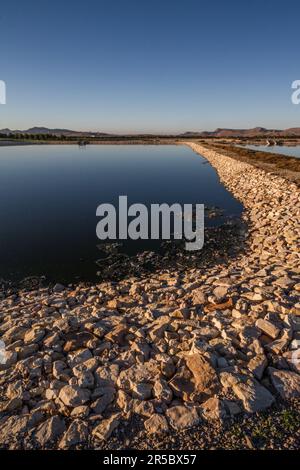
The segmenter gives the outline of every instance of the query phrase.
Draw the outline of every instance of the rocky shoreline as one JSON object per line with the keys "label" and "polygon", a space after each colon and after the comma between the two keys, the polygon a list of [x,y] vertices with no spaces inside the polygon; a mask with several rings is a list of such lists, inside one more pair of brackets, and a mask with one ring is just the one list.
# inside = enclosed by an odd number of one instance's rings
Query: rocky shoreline
{"label": "rocky shoreline", "polygon": [[[220,437],[223,431],[238,425],[240,434],[230,446],[234,448],[253,447],[253,442],[242,432],[253,418],[258,422],[263,413],[293,412],[292,441],[282,439],[274,447],[299,447],[298,402],[300,395],[300,340],[300,239],[299,235],[300,191],[296,185],[282,178],[193,143],[186,142],[192,149],[206,158],[215,168],[222,182],[245,207],[244,219],[249,228],[245,251],[218,263],[182,270],[165,268],[141,278],[128,277],[116,282],[103,282],[90,286],[65,287],[58,284],[52,289],[46,288],[2,294],[0,301],[0,335],[4,343],[1,356],[6,364],[0,364],[0,447],[13,449],[58,448],[160,448],[203,448],[228,447]],[[204,436],[213,434],[209,443]]]}

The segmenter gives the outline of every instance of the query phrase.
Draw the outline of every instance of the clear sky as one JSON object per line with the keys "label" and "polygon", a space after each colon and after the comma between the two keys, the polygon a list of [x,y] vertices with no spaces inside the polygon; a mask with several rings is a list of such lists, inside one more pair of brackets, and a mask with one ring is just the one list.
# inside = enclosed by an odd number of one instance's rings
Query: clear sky
{"label": "clear sky", "polygon": [[193,130],[211,130],[217,127],[248,127],[259,126],[281,128],[300,126],[300,107],[291,103],[291,83],[300,77],[300,0],[254,0],[248,1],[222,0],[63,0],[11,0],[0,3],[0,80],[5,80],[7,87],[7,105],[0,105],[0,128],[6,127],[24,129],[34,125],[109,132],[173,132]]}

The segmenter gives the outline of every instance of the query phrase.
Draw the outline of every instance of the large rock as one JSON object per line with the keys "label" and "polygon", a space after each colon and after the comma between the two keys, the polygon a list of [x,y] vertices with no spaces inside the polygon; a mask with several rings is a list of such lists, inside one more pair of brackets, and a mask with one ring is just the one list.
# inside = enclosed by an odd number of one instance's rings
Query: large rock
{"label": "large rock", "polygon": [[287,276],[283,276],[279,278],[274,280],[273,283],[274,284],[282,288],[283,289],[287,289],[294,285],[295,283],[295,281],[291,279]]}
{"label": "large rock", "polygon": [[169,427],[166,419],[163,415],[157,414],[153,414],[150,418],[145,421],[144,424],[146,431],[150,434],[161,434],[166,433],[169,431]]}
{"label": "large rock", "polygon": [[125,324],[122,324],[118,325],[114,328],[108,333],[106,334],[105,338],[113,343],[116,343],[121,346],[125,346],[127,343],[126,337],[128,333],[128,326],[124,325]]}
{"label": "large rock", "polygon": [[77,380],[79,387],[83,388],[87,388],[90,389],[94,388],[94,375],[89,371],[80,372],[78,371],[74,372],[74,374],[77,378]]}
{"label": "large rock", "polygon": [[149,400],[147,401],[142,401],[137,399],[133,399],[132,402],[132,412],[138,415],[149,418],[150,417],[155,413],[155,410],[153,402]]}
{"label": "large rock", "polygon": [[165,331],[169,328],[170,324],[170,320],[169,316],[161,316],[151,324],[150,328],[149,326],[148,334],[152,342],[156,342],[159,338],[163,338],[164,336]]}
{"label": "large rock", "polygon": [[120,413],[116,413],[109,418],[103,420],[93,429],[92,434],[97,440],[108,440],[114,430],[118,427],[120,420]]}
{"label": "large rock", "polygon": [[88,426],[86,422],[79,419],[77,419],[72,422],[67,430],[63,436],[58,446],[63,449],[67,449],[77,444],[85,442],[88,438],[89,433],[88,430]]}
{"label": "large rock", "polygon": [[170,387],[176,397],[181,398],[186,401],[192,400],[195,392],[195,384],[192,378],[191,372],[185,367],[181,367],[169,382]]}
{"label": "large rock", "polygon": [[154,383],[156,379],[160,377],[160,372],[158,364],[155,361],[151,360],[143,364],[135,365],[127,369],[120,372],[117,382],[118,387],[126,391],[131,391],[133,384],[144,383]]}
{"label": "large rock", "polygon": [[165,356],[160,364],[162,374],[168,379],[169,379],[175,374],[176,368],[173,361],[171,357],[166,358]]}
{"label": "large rock", "polygon": [[116,395],[116,405],[125,413],[127,413],[132,407],[133,401],[132,397],[122,390],[118,390],[117,394]]}
{"label": "large rock", "polygon": [[141,363],[148,361],[150,356],[151,350],[151,348],[148,343],[144,340],[137,340],[131,344],[131,351],[134,351],[137,359]]}
{"label": "large rock", "polygon": [[222,402],[219,398],[215,397],[211,397],[201,405],[201,409],[204,417],[208,420],[221,420],[226,417],[226,411],[224,406]]}
{"label": "large rock", "polygon": [[36,440],[41,447],[47,446],[53,443],[65,430],[65,421],[58,416],[53,416],[48,419],[40,425],[34,435]]}
{"label": "large rock", "polygon": [[94,372],[99,364],[99,361],[94,357],[90,358],[85,361],[78,364],[78,365],[73,368],[73,372],[76,377],[78,372]]}
{"label": "large rock", "polygon": [[0,420],[0,440],[1,446],[8,445],[11,440],[17,440],[21,442],[24,435],[27,431],[29,426],[30,420],[29,416],[17,416],[13,415],[15,416],[6,417]]}
{"label": "large rock", "polygon": [[133,383],[132,386],[132,397],[141,400],[146,400],[152,397],[152,385],[148,383]]}
{"label": "large rock", "polygon": [[16,341],[23,339],[23,338],[27,331],[23,326],[13,326],[7,330],[2,336],[2,339],[6,345],[7,345]]}
{"label": "large rock", "polygon": [[228,292],[228,287],[226,286],[217,286],[213,291],[214,296],[216,297],[217,301],[221,301],[225,300],[226,297]]}
{"label": "large rock", "polygon": [[25,359],[35,354],[38,350],[39,349],[38,344],[34,343],[33,343],[31,344],[30,344],[22,346],[16,348],[18,355],[18,359],[20,360]]}
{"label": "large rock", "polygon": [[234,384],[233,384],[232,388],[237,397],[242,400],[245,410],[249,412],[249,413],[253,413],[258,411],[263,410],[271,406],[275,400],[272,394],[264,387],[254,380],[248,379],[247,381],[243,382],[240,381]]}
{"label": "large rock", "polygon": [[300,397],[300,375],[294,372],[279,370],[273,368],[269,368],[269,372],[271,381],[274,387],[279,394],[284,400],[288,400],[294,398]]}
{"label": "large rock", "polygon": [[17,397],[14,397],[9,400],[9,401],[1,403],[0,404],[0,412],[8,412],[13,411],[22,407],[23,402],[21,398]]}
{"label": "large rock", "polygon": [[206,303],[207,301],[207,297],[206,295],[201,288],[196,288],[198,289],[194,289],[192,293],[192,303],[194,306],[198,305],[202,305]]}
{"label": "large rock", "polygon": [[117,381],[119,374],[119,366],[116,364],[109,364],[107,365],[98,367],[94,374],[96,381],[97,385],[101,387],[114,387]]}
{"label": "large rock", "polygon": [[93,358],[91,351],[87,348],[83,349],[81,349],[74,351],[70,352],[68,355],[68,362],[70,367],[72,368],[79,364],[80,364],[87,361],[88,360]]}
{"label": "large rock", "polygon": [[155,398],[166,403],[170,403],[172,399],[173,395],[172,391],[165,380],[164,379],[160,379],[155,382],[153,389],[153,393]]}
{"label": "large rock", "polygon": [[165,413],[168,420],[170,424],[175,430],[180,431],[187,428],[193,427],[199,423],[199,417],[197,411],[195,407],[188,407],[179,405],[169,408]]}
{"label": "large rock", "polygon": [[27,331],[24,337],[24,342],[28,344],[31,343],[37,343],[41,341],[45,335],[45,330],[40,328],[34,328],[32,329]]}
{"label": "large rock", "polygon": [[59,395],[59,399],[67,406],[75,408],[76,407],[85,404],[90,398],[90,393],[88,390],[78,387],[69,385],[65,385],[60,391]]}
{"label": "large rock", "polygon": [[94,340],[96,340],[95,339],[94,335],[89,332],[80,332],[76,333],[69,333],[65,338],[64,350],[65,352],[69,352],[73,351],[87,347],[88,342]]}
{"label": "large rock", "polygon": [[220,388],[220,385],[217,374],[206,358],[202,355],[198,353],[185,356],[185,361],[188,368],[193,375],[194,380],[195,384],[195,391],[199,396],[199,400],[204,400],[212,396],[218,392]]}
{"label": "large rock", "polygon": [[279,337],[275,340],[271,342],[266,345],[266,350],[270,351],[275,354],[279,355],[280,354],[285,350],[286,350],[292,338],[292,334],[291,330],[285,329],[283,329]]}
{"label": "large rock", "polygon": [[261,354],[261,355],[254,356],[249,362],[248,364],[248,368],[259,381],[262,377],[265,369],[267,367],[268,363],[267,359],[265,355]]}
{"label": "large rock", "polygon": [[273,339],[276,339],[278,336],[280,332],[280,329],[274,325],[274,324],[267,320],[262,319],[258,319],[255,324],[257,328],[258,328],[265,334]]}
{"label": "large rock", "polygon": [[73,408],[70,414],[71,417],[76,418],[86,418],[89,414],[90,410],[88,406],[86,405],[83,405]]}
{"label": "large rock", "polygon": [[110,387],[100,388],[101,394],[101,396],[93,403],[92,403],[91,407],[96,414],[102,414],[103,412],[107,407],[113,401],[115,394],[115,389]]}

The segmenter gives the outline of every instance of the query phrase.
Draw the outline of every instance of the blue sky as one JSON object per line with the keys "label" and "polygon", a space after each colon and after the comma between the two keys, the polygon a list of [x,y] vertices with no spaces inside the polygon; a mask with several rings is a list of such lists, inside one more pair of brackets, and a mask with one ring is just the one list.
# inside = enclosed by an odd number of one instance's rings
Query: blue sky
{"label": "blue sky", "polygon": [[259,126],[285,128],[300,125],[300,106],[291,104],[291,83],[300,77],[300,2],[293,0],[210,1],[192,0],[89,0],[81,1],[11,0],[0,6],[0,80],[5,80],[7,87],[7,105],[0,105],[0,127],[27,128],[35,125],[110,132],[175,132],[191,130],[209,130],[219,127],[248,127]]}

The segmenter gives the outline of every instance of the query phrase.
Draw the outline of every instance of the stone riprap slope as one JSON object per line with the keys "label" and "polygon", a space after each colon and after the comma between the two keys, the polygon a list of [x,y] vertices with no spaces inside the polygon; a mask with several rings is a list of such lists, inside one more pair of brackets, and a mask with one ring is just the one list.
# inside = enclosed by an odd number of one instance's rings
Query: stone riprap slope
{"label": "stone riprap slope", "polygon": [[230,419],[270,408],[276,401],[288,401],[300,396],[300,364],[298,358],[300,334],[300,300],[299,235],[300,193],[295,185],[283,179],[189,142],[191,147],[205,157],[216,169],[222,182],[245,206],[244,216],[250,226],[246,253],[224,265],[189,270],[184,273],[162,271],[142,279],[128,278],[116,283],[101,283],[91,286],[42,288],[32,291],[2,296],[0,306],[0,328],[2,344],[0,380],[1,393],[0,448],[50,448],[130,446],[130,434],[137,421],[142,428],[137,437],[145,443],[150,436],[185,433],[188,428],[206,426],[207,422]]}

